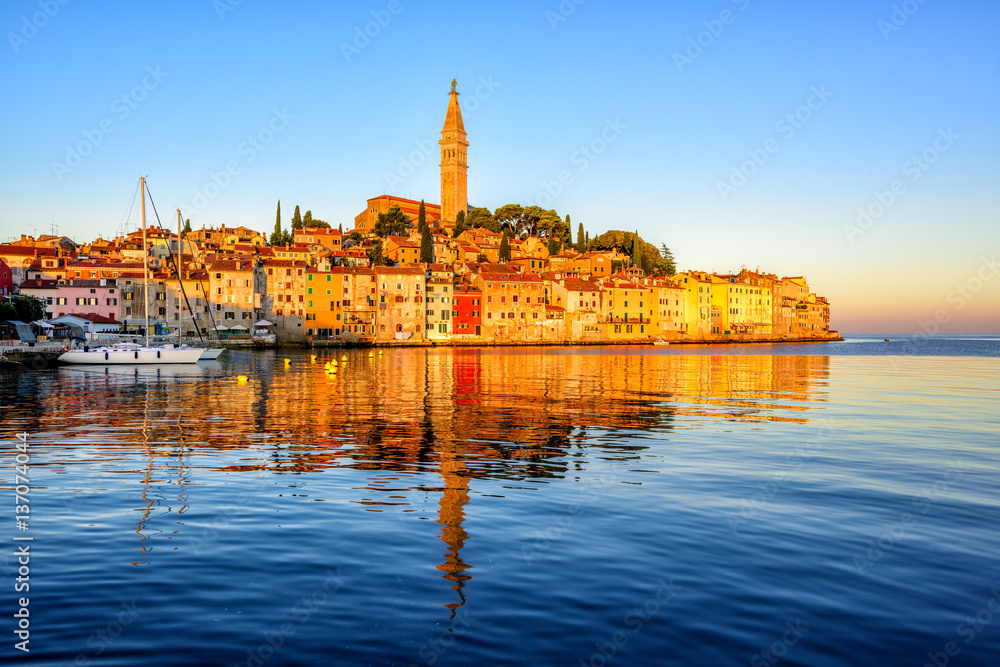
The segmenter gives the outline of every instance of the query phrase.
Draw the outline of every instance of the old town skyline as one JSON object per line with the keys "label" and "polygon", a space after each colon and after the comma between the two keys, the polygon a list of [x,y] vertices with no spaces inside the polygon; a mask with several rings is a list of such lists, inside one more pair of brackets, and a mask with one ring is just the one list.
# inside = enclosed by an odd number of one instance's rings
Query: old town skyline
{"label": "old town skyline", "polygon": [[[182,209],[194,226],[270,229],[274,202],[300,203],[321,218],[348,227],[361,199],[382,193],[432,202],[438,190],[439,101],[452,77],[458,79],[475,154],[470,160],[469,204],[494,209],[511,202],[530,204],[558,192],[549,206],[592,229],[638,230],[643,238],[670,246],[682,266],[724,273],[749,265],[784,275],[805,273],[839,306],[837,327],[845,331],[921,332],[920,324],[942,315],[941,331],[997,331],[1000,293],[990,262],[996,243],[996,195],[986,176],[995,167],[998,88],[986,68],[997,54],[984,32],[997,8],[985,6],[973,21],[964,8],[920,6],[913,15],[856,3],[828,8],[780,9],[742,0],[709,13],[698,8],[642,7],[633,12],[582,4],[513,3],[504,12],[486,6],[451,12],[399,3],[359,10],[308,3],[277,16],[243,3],[162,11],[154,7],[81,12],[65,5],[40,28],[31,24],[38,5],[13,3],[0,17],[8,30],[3,66],[29,105],[7,105],[0,115],[16,132],[7,146],[0,242],[53,231],[79,239],[115,235],[126,192],[138,174],[149,175],[162,206]],[[494,27],[462,46],[463,60],[423,47],[419,37],[432,29],[465,35],[476,24]],[[231,161],[240,169],[215,198],[197,199]],[[265,25],[275,36],[273,48],[247,38]],[[102,67],[87,67],[74,53],[97,53]],[[138,34],[139,25],[163,24],[163,35]],[[184,49],[171,35],[182,31],[197,38]],[[838,28],[805,40],[819,25]],[[532,48],[509,49],[510,36]],[[606,39],[628,28],[631,40]],[[765,42],[774,47],[766,53],[749,47]],[[77,148],[89,153],[68,165]]]}

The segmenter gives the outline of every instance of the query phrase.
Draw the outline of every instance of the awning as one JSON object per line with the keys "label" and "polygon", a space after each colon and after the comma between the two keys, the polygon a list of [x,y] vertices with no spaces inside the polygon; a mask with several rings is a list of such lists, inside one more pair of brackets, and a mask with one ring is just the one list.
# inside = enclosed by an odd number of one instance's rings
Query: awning
{"label": "awning", "polygon": [[27,342],[36,342],[35,336],[29,324],[19,321],[9,320],[8,324],[13,325],[17,333],[19,340]]}
{"label": "awning", "polygon": [[34,322],[35,325],[40,327],[43,328],[56,328],[51,324],[47,322],[41,320],[39,321]]}
{"label": "awning", "polygon": [[229,327],[222,325],[218,325],[220,326],[215,326],[214,329],[220,331],[229,330]]}
{"label": "awning", "polygon": [[256,327],[262,327],[273,326],[274,323],[271,322],[266,320],[260,320],[253,325]]}
{"label": "awning", "polygon": [[244,331],[248,330],[247,327],[238,324],[231,327],[230,326],[230,330],[235,330]]}

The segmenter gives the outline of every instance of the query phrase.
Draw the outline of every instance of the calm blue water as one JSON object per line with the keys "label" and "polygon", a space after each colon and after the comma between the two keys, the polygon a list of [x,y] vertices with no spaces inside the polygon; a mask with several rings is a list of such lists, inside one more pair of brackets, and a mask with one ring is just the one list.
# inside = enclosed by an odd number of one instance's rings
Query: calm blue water
{"label": "calm blue water", "polygon": [[[71,369],[0,375],[1,481],[10,510],[0,539],[31,535],[31,654],[16,652],[9,615],[0,658],[39,665],[830,665],[939,663],[995,666],[1000,654],[1000,371],[997,337],[951,337],[918,342],[891,335],[854,337],[842,343],[737,347],[518,348],[511,350],[394,349],[373,358],[356,349],[331,378],[322,363],[345,352],[322,352],[314,365],[306,353],[226,353],[220,362],[191,367]],[[30,434],[30,531],[15,529],[13,488],[15,431]],[[16,610],[14,558],[0,558],[4,609]]]}

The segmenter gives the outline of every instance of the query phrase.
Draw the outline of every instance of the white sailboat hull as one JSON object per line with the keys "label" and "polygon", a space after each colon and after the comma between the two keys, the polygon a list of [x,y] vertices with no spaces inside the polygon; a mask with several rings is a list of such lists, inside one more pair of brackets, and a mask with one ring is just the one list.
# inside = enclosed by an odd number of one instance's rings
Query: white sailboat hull
{"label": "white sailboat hull", "polygon": [[202,356],[203,350],[194,348],[186,349],[176,348],[172,349],[160,348],[134,347],[136,348],[99,348],[87,351],[79,350],[73,350],[63,353],[57,360],[62,363],[71,364],[81,364],[104,365],[196,363]]}
{"label": "white sailboat hull", "polygon": [[218,358],[225,350],[225,348],[206,348],[202,349],[201,360],[213,360]]}

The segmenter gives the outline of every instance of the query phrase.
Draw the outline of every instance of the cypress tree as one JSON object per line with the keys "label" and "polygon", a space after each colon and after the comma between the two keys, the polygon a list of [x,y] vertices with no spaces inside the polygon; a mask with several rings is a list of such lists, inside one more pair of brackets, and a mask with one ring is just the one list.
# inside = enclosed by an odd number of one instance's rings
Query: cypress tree
{"label": "cypress tree", "polygon": [[582,253],[587,251],[587,245],[584,233],[584,229],[582,223],[579,223],[578,227],[577,238],[577,250]]}
{"label": "cypress tree", "polygon": [[501,262],[505,262],[510,260],[511,256],[510,244],[506,233],[502,238],[499,250],[499,258]]}
{"label": "cypress tree", "polygon": [[279,199],[277,205],[276,220],[274,230],[274,235],[280,236],[281,232],[281,216],[280,201]]}
{"label": "cypress tree", "polygon": [[343,232],[343,227],[342,223],[338,225],[338,230],[342,236]]}
{"label": "cypress tree", "polygon": [[433,255],[434,253],[433,238],[429,226],[424,222],[420,231],[421,235],[420,248],[420,262],[425,263],[433,263],[434,259]]}
{"label": "cypress tree", "polygon": [[424,229],[427,225],[426,218],[425,204],[422,199],[418,211],[418,218],[417,229],[423,234]]}
{"label": "cypress tree", "polygon": [[296,230],[301,229],[302,225],[302,219],[300,213],[300,209],[298,205],[296,205],[294,213],[292,220],[292,230]]}
{"label": "cypress tree", "polygon": [[642,268],[641,243],[637,230],[633,239],[632,258],[633,267],[640,269]]}

